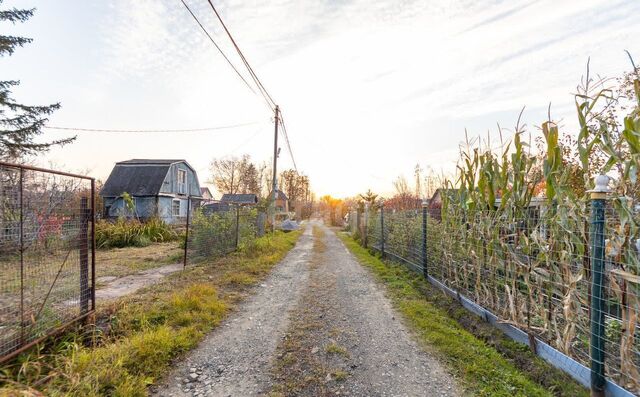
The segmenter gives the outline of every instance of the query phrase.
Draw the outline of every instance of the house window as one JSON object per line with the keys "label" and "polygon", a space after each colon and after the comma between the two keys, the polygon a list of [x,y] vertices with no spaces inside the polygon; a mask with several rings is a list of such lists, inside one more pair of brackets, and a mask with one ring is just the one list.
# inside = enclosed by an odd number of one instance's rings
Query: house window
{"label": "house window", "polygon": [[187,174],[186,170],[182,170],[178,169],[177,173],[178,187],[178,193],[181,194],[186,194],[187,192]]}
{"label": "house window", "polygon": [[180,215],[180,200],[173,200],[172,203],[172,215],[175,217],[179,217]]}

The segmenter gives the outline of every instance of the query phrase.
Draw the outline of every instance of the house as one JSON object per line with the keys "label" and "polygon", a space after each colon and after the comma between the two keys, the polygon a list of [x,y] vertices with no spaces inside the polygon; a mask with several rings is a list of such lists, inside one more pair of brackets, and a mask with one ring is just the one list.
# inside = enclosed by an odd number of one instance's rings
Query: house
{"label": "house", "polygon": [[288,213],[289,211],[289,206],[288,197],[280,190],[276,190],[275,206],[275,210],[277,214],[278,212],[282,213]]}
{"label": "house", "polygon": [[[100,193],[103,200],[103,213],[105,218],[111,218],[123,216],[147,219],[156,216],[168,223],[181,223],[185,221],[187,216],[187,207],[192,209],[200,203],[202,199],[198,178],[195,170],[184,160],[156,159],[135,159],[117,162]],[[133,200],[133,209],[128,208],[123,197],[126,192]]]}
{"label": "house", "polygon": [[221,198],[220,202],[228,205],[251,206],[255,206],[258,202],[257,195],[253,194],[223,194],[222,198]]}
{"label": "house", "polygon": [[200,191],[202,198],[202,199],[201,205],[211,204],[216,202],[218,201],[214,200],[213,195],[209,188],[207,187],[200,187]]}
{"label": "house", "polygon": [[434,193],[432,197],[428,201],[428,205],[429,213],[431,217],[440,221],[442,220],[442,214],[441,214],[443,198],[444,195],[454,195],[458,193],[458,189],[452,189],[438,188]]}
{"label": "house", "polygon": [[213,200],[213,196],[209,188],[207,187],[200,187],[200,193],[204,202],[205,201]]}

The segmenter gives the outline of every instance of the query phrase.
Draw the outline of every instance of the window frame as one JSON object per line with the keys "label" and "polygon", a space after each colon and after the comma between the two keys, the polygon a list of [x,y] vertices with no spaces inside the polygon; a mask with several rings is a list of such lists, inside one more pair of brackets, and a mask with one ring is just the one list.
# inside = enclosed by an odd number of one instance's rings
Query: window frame
{"label": "window frame", "polygon": [[177,171],[177,175],[176,179],[177,181],[178,193],[181,194],[187,194],[188,188],[188,181],[187,170],[185,170],[178,168]]}
{"label": "window frame", "polygon": [[[173,199],[172,202],[171,211],[172,217],[180,217],[181,204],[181,200],[177,199]],[[177,214],[176,211],[176,203],[177,205]]]}

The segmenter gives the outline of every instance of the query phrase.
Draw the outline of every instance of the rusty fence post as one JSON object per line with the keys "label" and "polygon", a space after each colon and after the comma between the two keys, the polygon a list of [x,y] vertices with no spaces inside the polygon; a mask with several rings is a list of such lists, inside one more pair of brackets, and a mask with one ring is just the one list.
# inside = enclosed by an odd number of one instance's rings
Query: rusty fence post
{"label": "rusty fence post", "polygon": [[422,262],[423,274],[425,278],[428,278],[428,269],[427,236],[427,224],[428,212],[427,214],[428,207],[428,203],[425,199],[422,203]]}
{"label": "rusty fence post", "polygon": [[385,245],[384,224],[384,201],[381,200],[380,209],[380,235],[381,255],[383,259],[385,255]]}
{"label": "rusty fence post", "polygon": [[88,312],[89,308],[90,293],[88,279],[89,271],[88,248],[88,230],[89,218],[88,197],[81,197],[80,206],[80,222],[79,245],[80,287],[80,314],[84,314]]}
{"label": "rusty fence post", "polygon": [[91,225],[91,310],[95,311],[96,304],[95,289],[95,285],[96,247],[95,231],[96,225],[96,208],[95,187],[95,179],[91,178],[91,209],[90,213]]}
{"label": "rusty fence post", "polygon": [[239,242],[240,226],[239,228],[240,222],[240,205],[236,205],[236,216],[235,235],[235,250],[237,251],[239,246]]}
{"label": "rusty fence post", "polygon": [[19,227],[20,259],[20,313],[21,317],[20,328],[20,340],[21,344],[25,344],[25,323],[24,300],[24,213],[23,188],[24,170],[21,166],[19,170],[19,198],[20,214]]}
{"label": "rusty fence post", "polygon": [[186,268],[187,264],[188,256],[189,234],[190,225],[191,201],[190,196],[188,196],[187,199],[187,215],[186,222],[185,241],[184,246],[183,265],[183,269]]}
{"label": "rusty fence post", "polygon": [[369,204],[365,203],[364,221],[364,225],[362,229],[363,231],[363,238],[364,248],[368,248],[368,233],[369,213]]}

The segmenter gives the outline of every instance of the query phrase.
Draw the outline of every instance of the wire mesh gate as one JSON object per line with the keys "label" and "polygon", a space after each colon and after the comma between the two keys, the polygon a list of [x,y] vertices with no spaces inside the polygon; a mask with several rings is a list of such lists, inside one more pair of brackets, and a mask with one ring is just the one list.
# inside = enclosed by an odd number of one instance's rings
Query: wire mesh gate
{"label": "wire mesh gate", "polygon": [[243,206],[231,206],[228,210],[212,212],[199,208],[189,212],[189,216],[187,220],[184,244],[184,257],[183,262],[184,266],[205,260],[223,256],[237,250],[241,246],[264,234],[266,221],[266,214],[260,213],[254,208]]}
{"label": "wire mesh gate", "polygon": [[95,310],[95,179],[84,176],[26,166],[0,162],[0,362],[7,360],[69,325],[86,317]]}

